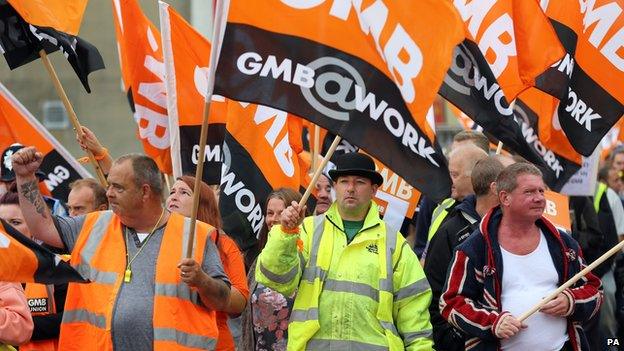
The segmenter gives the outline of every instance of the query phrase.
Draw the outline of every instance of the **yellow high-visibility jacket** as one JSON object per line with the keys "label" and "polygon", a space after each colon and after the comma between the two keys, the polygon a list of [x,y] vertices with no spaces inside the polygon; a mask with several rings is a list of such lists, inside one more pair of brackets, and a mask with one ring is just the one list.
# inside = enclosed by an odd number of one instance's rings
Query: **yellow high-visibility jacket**
{"label": "yellow high-visibility jacket", "polygon": [[[343,222],[334,203],[324,215],[306,218],[298,235],[284,233],[280,225],[274,226],[269,234],[268,242],[259,257],[256,269],[257,281],[287,296],[298,288],[288,330],[288,350],[323,350],[327,349],[354,350],[432,350],[431,329],[428,308],[431,301],[431,290],[416,256],[400,234],[386,232],[386,225],[379,217],[378,207],[372,202],[362,228],[348,245]],[[297,244],[299,238],[304,244],[300,253]]]}

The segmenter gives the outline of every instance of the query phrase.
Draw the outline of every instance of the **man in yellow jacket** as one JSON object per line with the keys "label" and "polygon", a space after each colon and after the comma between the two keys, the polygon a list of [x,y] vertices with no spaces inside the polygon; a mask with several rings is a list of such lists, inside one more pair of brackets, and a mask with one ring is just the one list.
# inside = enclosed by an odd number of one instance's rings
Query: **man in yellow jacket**
{"label": "man in yellow jacket", "polygon": [[336,200],[323,215],[303,219],[303,209],[295,202],[281,213],[280,224],[273,227],[266,245],[259,257],[256,272],[257,281],[286,295],[298,290],[289,326],[288,350],[432,350],[431,327],[428,310],[431,299],[431,290],[416,256],[399,233],[386,231],[386,224],[379,217],[378,207],[372,200],[377,189],[383,182],[383,178],[375,169],[373,160],[367,155],[353,153],[340,156],[336,161],[337,168],[328,173],[335,183]]}

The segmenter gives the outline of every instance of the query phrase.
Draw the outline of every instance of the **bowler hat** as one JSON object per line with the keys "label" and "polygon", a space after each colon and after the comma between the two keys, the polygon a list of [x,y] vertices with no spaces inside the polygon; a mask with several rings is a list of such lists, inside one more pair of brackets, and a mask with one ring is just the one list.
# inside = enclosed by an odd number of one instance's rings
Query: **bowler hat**
{"label": "bowler hat", "polygon": [[342,176],[349,176],[349,175],[365,177],[371,180],[373,184],[382,185],[383,181],[383,177],[375,169],[375,164],[372,158],[367,155],[359,153],[347,153],[337,157],[335,162],[336,168],[329,171],[329,175],[333,181],[337,181],[338,178]]}
{"label": "bowler hat", "polygon": [[[15,180],[15,174],[12,165],[11,156],[19,150],[25,147],[18,143],[14,143],[7,148],[3,151],[0,157],[0,181],[5,182],[11,182]],[[38,169],[35,174],[41,180],[45,179],[45,174]]]}

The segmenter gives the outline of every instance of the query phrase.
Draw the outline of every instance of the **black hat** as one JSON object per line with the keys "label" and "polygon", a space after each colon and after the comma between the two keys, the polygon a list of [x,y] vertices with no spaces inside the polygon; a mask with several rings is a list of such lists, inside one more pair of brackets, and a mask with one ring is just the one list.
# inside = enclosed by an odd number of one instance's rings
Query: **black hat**
{"label": "black hat", "polygon": [[341,176],[346,176],[350,175],[366,177],[372,181],[375,185],[382,185],[383,181],[383,178],[380,173],[376,172],[375,168],[375,164],[372,158],[367,155],[359,153],[347,153],[337,157],[335,162],[336,168],[329,171],[329,175],[334,182]]}
{"label": "black hat", "polygon": [[[0,157],[0,181],[5,182],[11,182],[15,180],[15,174],[13,170],[12,165],[11,156],[19,150],[25,147],[18,143],[14,143],[2,152],[2,154]],[[40,181],[45,179],[45,175],[42,171],[37,170],[36,174]]]}

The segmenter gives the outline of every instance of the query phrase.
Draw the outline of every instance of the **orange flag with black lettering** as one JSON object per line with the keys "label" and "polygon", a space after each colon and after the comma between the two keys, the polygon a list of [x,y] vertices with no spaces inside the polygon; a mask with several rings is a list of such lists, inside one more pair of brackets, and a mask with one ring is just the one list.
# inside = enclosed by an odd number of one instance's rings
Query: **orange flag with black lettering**
{"label": "orange flag with black lettering", "polygon": [[269,193],[274,189],[281,187],[287,187],[296,191],[300,190],[301,179],[305,174],[307,165],[301,165],[299,155],[303,150],[301,143],[302,125],[300,119],[287,113],[270,107],[233,101],[229,100],[228,105],[228,115],[224,145],[224,164],[222,169],[220,199],[219,197],[220,210],[223,215],[223,229],[235,238],[242,251],[253,246],[264,223],[264,204]]}
{"label": "orange flag with black lettering", "polygon": [[[208,40],[199,33],[170,6],[163,2],[159,2],[160,14],[160,20],[165,68],[165,77],[167,93],[167,106],[169,121],[169,135],[171,142],[171,156],[174,176],[178,177],[184,174],[195,174],[199,151],[199,141],[204,109],[207,86],[207,77],[211,46]],[[221,175],[222,147],[225,132],[226,112],[226,101],[222,96],[213,95],[210,108],[209,123],[203,174],[203,180],[208,184],[219,184]]]}
{"label": "orange flag with black lettering", "polygon": [[11,5],[24,19],[28,23],[41,27],[50,27],[62,32],[72,35],[77,35],[88,0],[7,0]]}
{"label": "orange flag with black lettering", "polygon": [[[16,142],[26,146],[35,146],[44,156],[40,169],[45,175],[44,183],[53,197],[66,201],[70,190],[69,184],[75,180],[83,178],[90,177],[89,173],[81,166],[54,136],[52,136],[42,124],[0,83],[0,152]],[[0,160],[8,168],[12,168],[10,159]]]}
{"label": "orange flag with black lettering", "polygon": [[87,282],[79,273],[59,256],[25,236],[3,220],[0,220],[0,281],[17,282],[25,283],[32,282],[47,284],[59,284],[71,282],[79,282],[83,283]]}
{"label": "orange flag with black lettering", "polygon": [[514,121],[513,110],[509,103],[521,92],[534,85],[538,76],[548,69],[552,64],[564,56],[564,51],[551,24],[535,0],[507,0],[482,2],[461,0],[452,1],[465,22],[466,40],[456,48],[453,61],[439,93],[471,118],[489,134],[500,141],[508,148],[535,164],[542,164],[541,158],[527,143],[518,124]]}
{"label": "orange flag with black lettering", "polygon": [[133,115],[138,127],[138,137],[141,141],[146,155],[154,159],[162,172],[168,174],[172,173],[170,150],[169,125],[167,113],[167,107],[162,46],[160,32],[143,13],[137,0],[112,0],[116,35],[123,83],[126,90]]}
{"label": "orange flag with black lettering", "polygon": [[445,159],[435,139],[434,129],[427,121],[427,116],[451,59],[453,49],[464,37],[461,19],[451,4],[440,0],[356,2],[319,1],[302,3],[294,0],[245,1],[233,0],[230,5],[216,77],[215,93],[235,100],[252,102],[284,110],[306,119],[340,136],[382,161],[431,198],[442,199],[449,195],[450,183]]}
{"label": "orange flag with black lettering", "polygon": [[624,40],[624,16],[618,15],[624,11],[624,0],[600,0],[588,2],[580,2],[561,0],[551,0],[546,3],[545,12],[556,25],[557,32],[567,51],[566,57],[558,63],[549,76],[549,82],[558,80],[567,82],[565,93],[558,105],[556,100],[551,103],[552,109],[544,113],[545,119],[556,119],[550,124],[560,126],[557,130],[550,128],[544,132],[552,134],[551,138],[567,138],[576,152],[585,156],[590,156],[610,129],[616,124],[624,113],[624,91],[621,86],[624,79],[624,56],[623,52]]}

